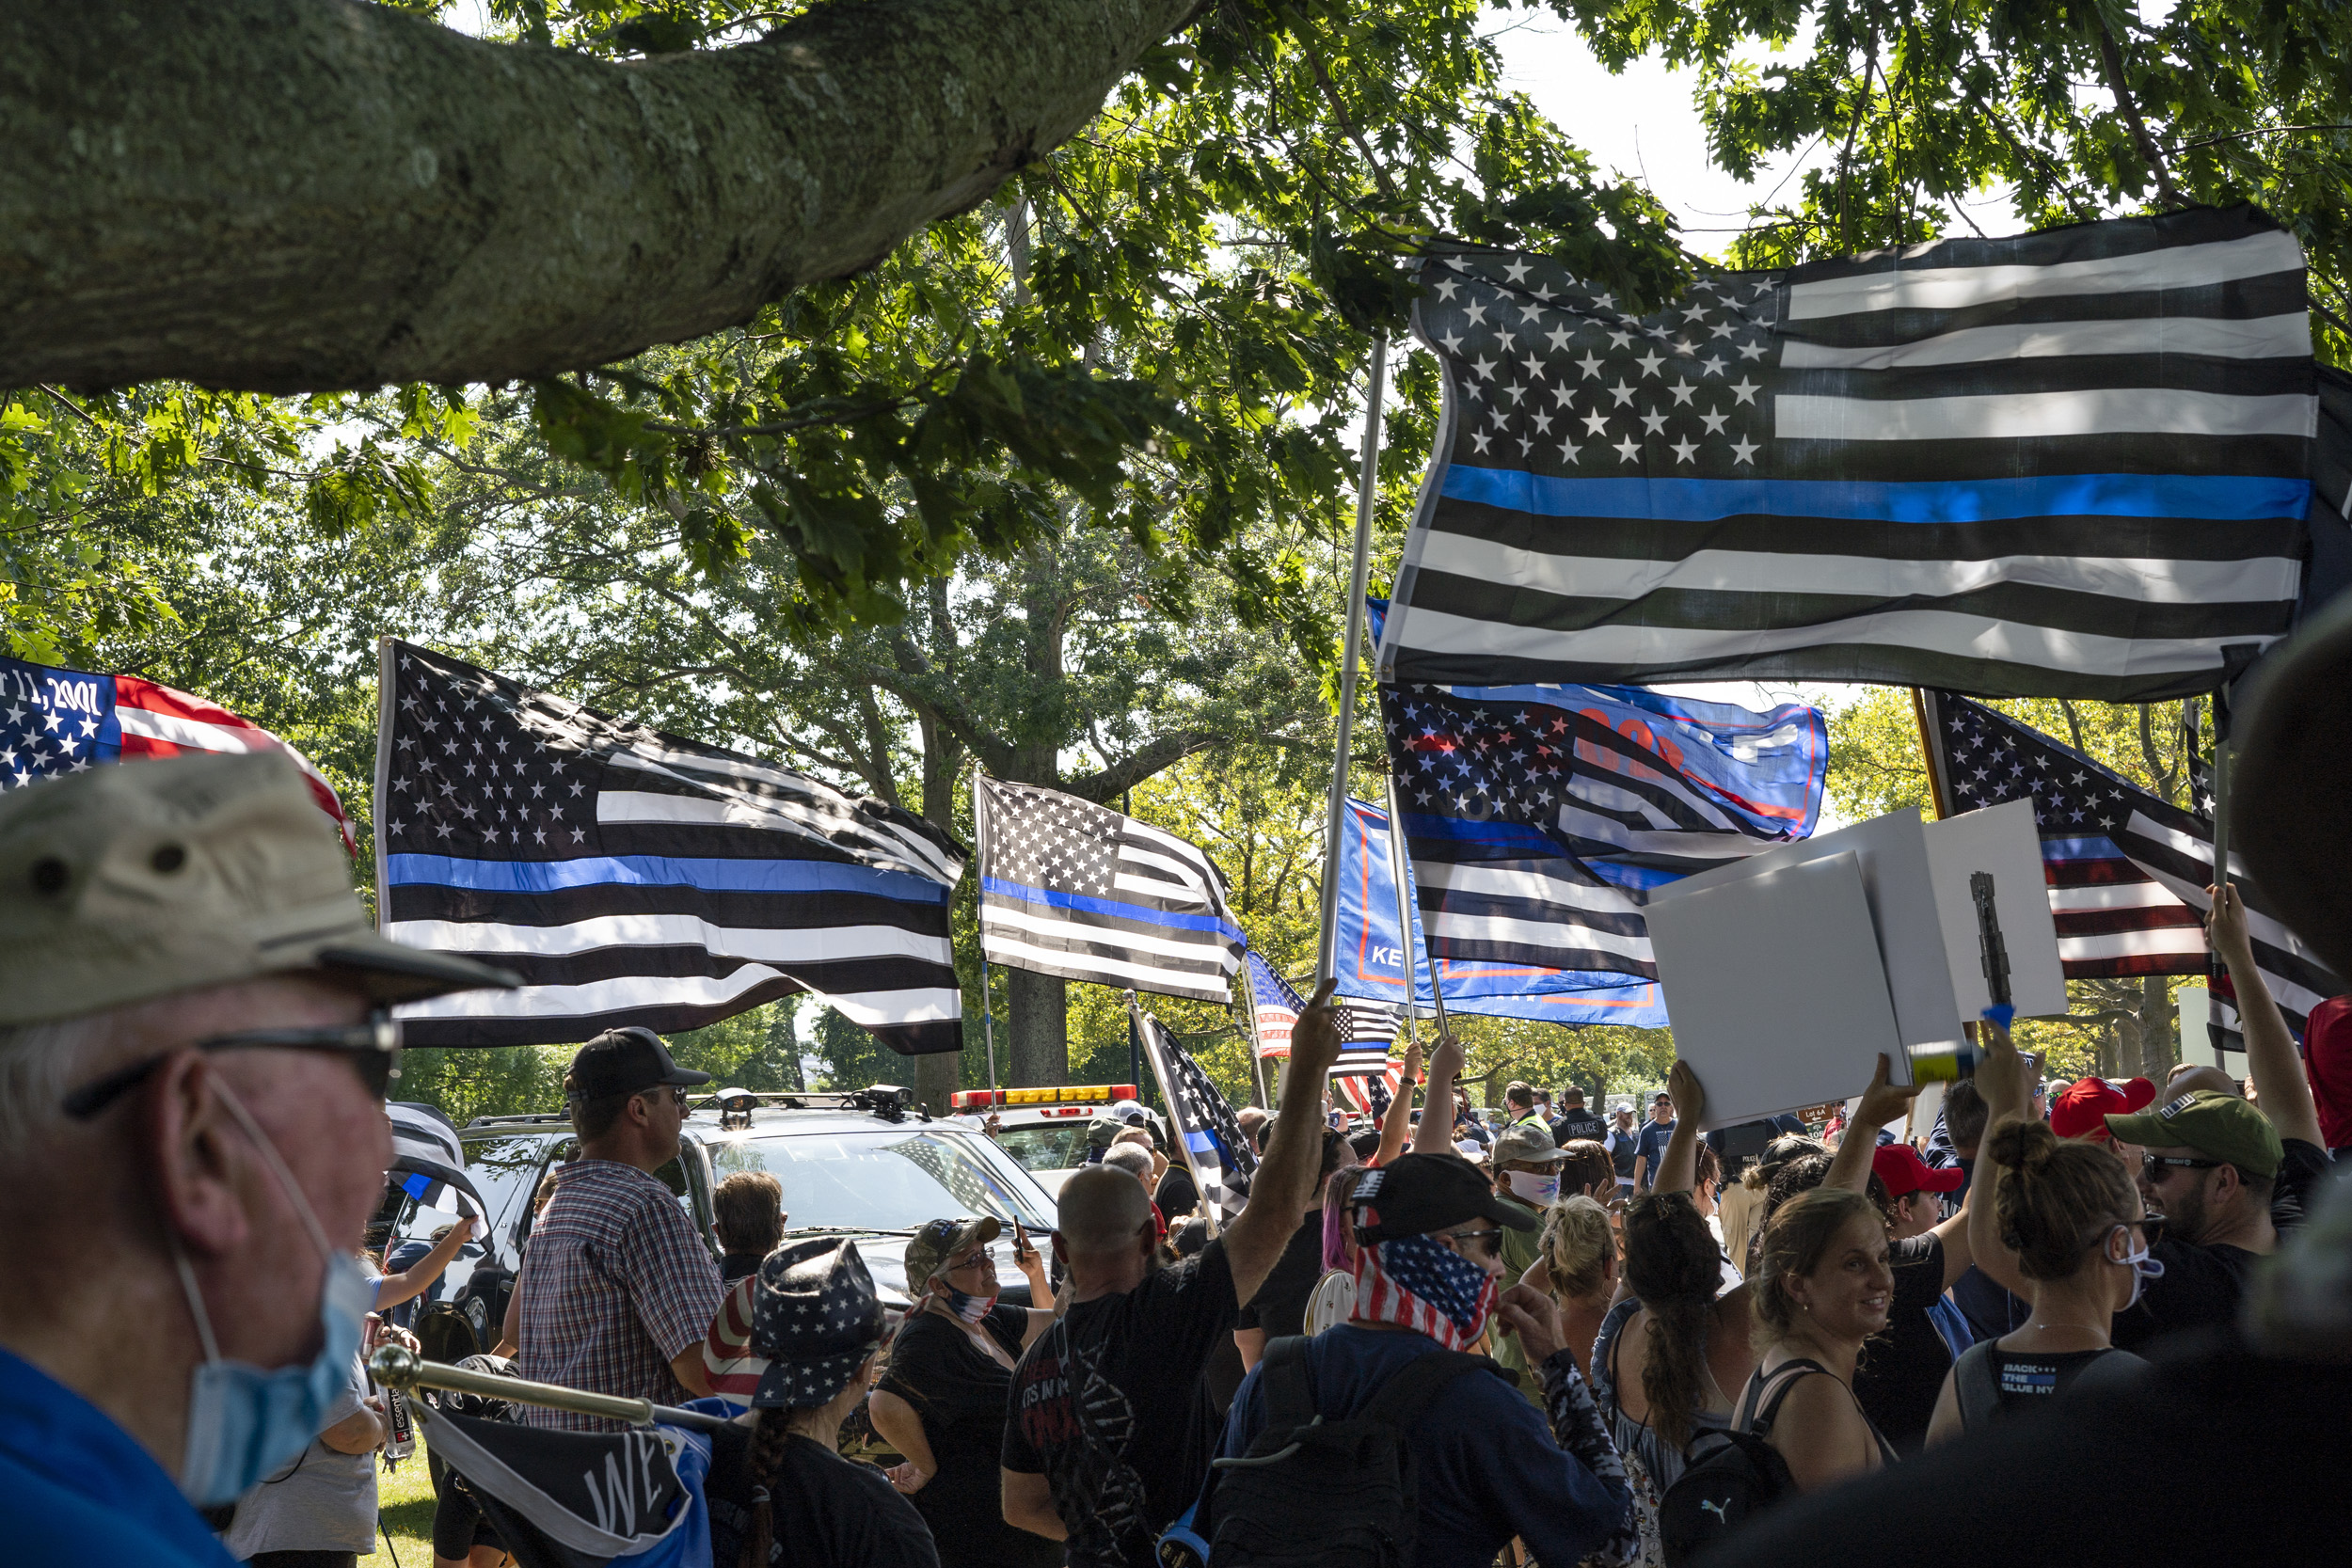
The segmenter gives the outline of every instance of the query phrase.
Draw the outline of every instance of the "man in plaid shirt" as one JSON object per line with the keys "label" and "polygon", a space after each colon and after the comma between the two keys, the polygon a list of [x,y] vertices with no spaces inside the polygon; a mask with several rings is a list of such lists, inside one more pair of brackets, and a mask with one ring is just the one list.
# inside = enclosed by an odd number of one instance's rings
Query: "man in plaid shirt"
{"label": "man in plaid shirt", "polygon": [[[677,1156],[688,1085],[708,1083],[708,1075],[680,1069],[651,1030],[629,1028],[609,1031],[582,1045],[565,1076],[566,1100],[580,1143],[580,1158],[560,1169],[556,1193],[534,1223],[519,1280],[520,1344],[515,1366],[520,1377],[670,1404],[712,1392],[700,1350],[723,1298],[719,1267],[668,1187],[651,1174]],[[527,1425],[580,1431],[621,1430],[622,1422],[521,1405]]]}

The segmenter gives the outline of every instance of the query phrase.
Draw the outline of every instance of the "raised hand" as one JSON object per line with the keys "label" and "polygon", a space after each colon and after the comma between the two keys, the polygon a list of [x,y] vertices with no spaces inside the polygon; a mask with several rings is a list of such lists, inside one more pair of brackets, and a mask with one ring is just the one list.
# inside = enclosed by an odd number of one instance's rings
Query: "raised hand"
{"label": "raised hand", "polygon": [[1321,983],[1294,1025],[1290,1073],[1293,1082],[1319,1085],[1325,1081],[1329,1068],[1337,1061],[1343,1045],[1337,1009],[1330,1003],[1336,981],[1327,978]]}
{"label": "raised hand", "polygon": [[1678,1120],[1687,1120],[1695,1125],[1705,1125],[1706,1095],[1698,1075],[1687,1062],[1678,1059],[1670,1067],[1668,1087]]}
{"label": "raised hand", "polygon": [[1890,1065],[1888,1054],[1883,1053],[1878,1055],[1873,1077],[1862,1095],[1852,1120],[1854,1129],[1864,1130],[1873,1141],[1879,1129],[1900,1115],[1920,1091],[1919,1085],[1899,1086],[1889,1084]]}

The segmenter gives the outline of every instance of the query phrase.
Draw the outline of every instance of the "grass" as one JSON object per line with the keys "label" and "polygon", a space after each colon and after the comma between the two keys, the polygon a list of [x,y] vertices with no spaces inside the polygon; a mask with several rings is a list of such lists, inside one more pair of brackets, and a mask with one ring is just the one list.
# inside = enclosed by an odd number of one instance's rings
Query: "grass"
{"label": "grass", "polygon": [[[432,1568],[431,1530],[436,1500],[427,1467],[424,1442],[420,1434],[418,1449],[390,1474],[377,1473],[379,1510],[383,1529],[376,1540],[374,1552],[360,1560],[380,1568],[391,1568],[396,1556],[398,1568]],[[391,1554],[386,1554],[385,1532],[390,1537]]]}

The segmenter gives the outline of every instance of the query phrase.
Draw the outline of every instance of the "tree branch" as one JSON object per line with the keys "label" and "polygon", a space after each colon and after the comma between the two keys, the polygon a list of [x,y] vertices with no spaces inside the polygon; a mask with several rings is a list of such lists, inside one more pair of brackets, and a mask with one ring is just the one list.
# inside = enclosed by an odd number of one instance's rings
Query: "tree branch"
{"label": "tree branch", "polygon": [[1202,0],[870,0],[819,5],[753,43],[616,64],[538,45],[486,43],[395,8],[343,0],[229,0],[178,8],[97,0],[91,6],[0,8],[0,267],[9,306],[0,321],[0,385],[115,386],[164,377],[265,392],[366,388],[399,381],[496,383],[594,366],[743,323],[792,287],[870,268],[907,235],[981,201],[1009,175],[1078,130],[1145,50],[1189,22]]}
{"label": "tree branch", "polygon": [[1094,773],[1065,780],[1061,786],[1067,792],[1100,804],[1222,738],[1216,731],[1180,730],[1157,738],[1120,760]]}
{"label": "tree branch", "polygon": [[2124,118],[2137,150],[2148,165],[2157,185],[2159,198],[2169,210],[2189,205],[2173,184],[2160,149],[2151,134],[2127,84],[2121,48],[2102,13],[2093,8],[2099,24],[2098,41],[2105,81]]}

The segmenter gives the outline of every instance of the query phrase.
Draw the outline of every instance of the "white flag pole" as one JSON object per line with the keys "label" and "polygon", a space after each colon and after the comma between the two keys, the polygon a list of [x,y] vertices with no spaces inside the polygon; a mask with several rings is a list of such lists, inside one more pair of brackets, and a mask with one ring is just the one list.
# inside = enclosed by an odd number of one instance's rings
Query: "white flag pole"
{"label": "white flag pole", "polygon": [[1323,886],[1317,972],[1318,985],[1333,976],[1336,969],[1336,922],[1339,889],[1338,862],[1342,816],[1348,795],[1350,752],[1369,566],[1369,540],[1375,509],[1388,341],[1384,331],[1374,335],[1369,370],[1351,578],[1347,603],[1335,766],[1327,812],[1327,855]]}

